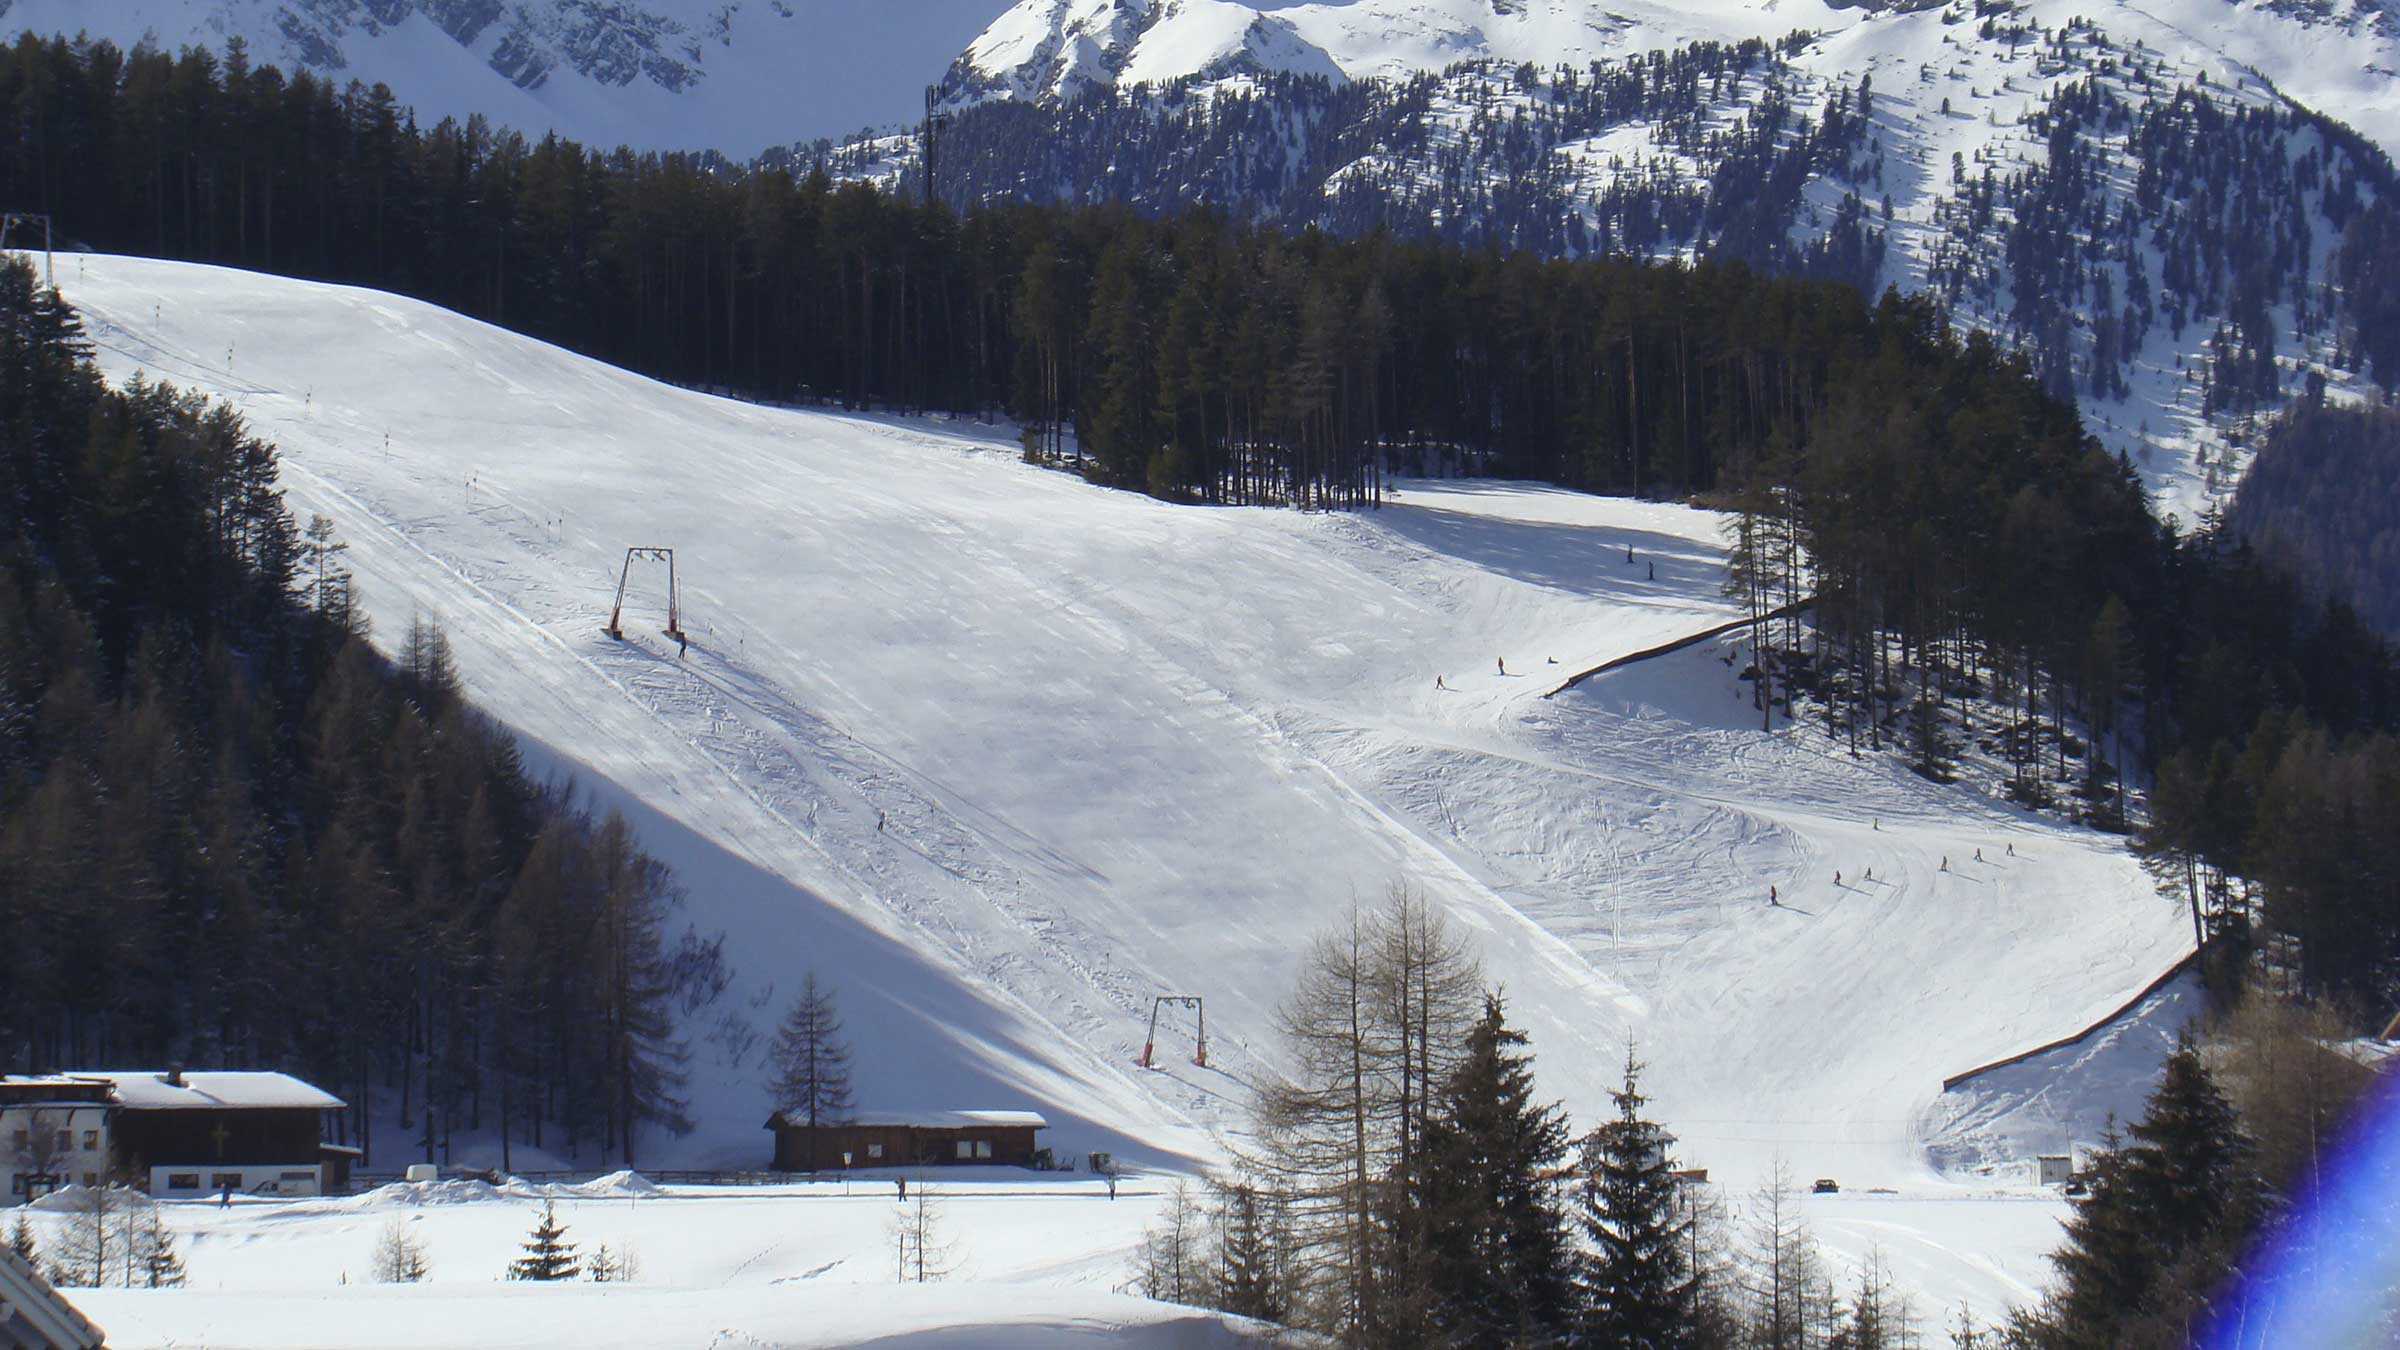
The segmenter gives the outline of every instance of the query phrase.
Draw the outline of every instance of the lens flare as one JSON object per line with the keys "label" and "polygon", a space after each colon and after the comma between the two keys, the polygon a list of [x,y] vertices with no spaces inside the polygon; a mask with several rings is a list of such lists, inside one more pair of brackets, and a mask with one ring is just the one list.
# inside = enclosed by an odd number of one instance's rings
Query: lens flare
{"label": "lens flare", "polygon": [[2344,1350],[2400,1344],[2400,1075],[2379,1073],[2341,1135],[2328,1146],[2315,1180],[2303,1178],[2283,1214],[2254,1247],[2213,1305],[2201,1343],[2208,1350]]}

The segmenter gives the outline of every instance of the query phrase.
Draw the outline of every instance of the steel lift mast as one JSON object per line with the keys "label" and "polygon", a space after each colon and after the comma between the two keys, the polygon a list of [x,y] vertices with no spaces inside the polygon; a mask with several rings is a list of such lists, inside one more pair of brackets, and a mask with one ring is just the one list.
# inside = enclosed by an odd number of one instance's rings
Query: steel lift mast
{"label": "steel lift mast", "polygon": [[1197,1021],[1195,1051],[1192,1062],[1199,1067],[1207,1067],[1204,1006],[1202,998],[1197,996],[1158,996],[1155,1000],[1148,1034],[1139,1063],[1144,1068],[1154,1067],[1153,1058],[1159,1015],[1163,1007],[1170,1004],[1190,1007],[1195,1013]]}
{"label": "steel lift mast", "polygon": [[666,547],[628,547],[609,622],[605,630],[612,638],[623,640],[621,617],[632,565],[636,560],[665,561],[668,569],[668,612],[665,634],[682,641],[685,636],[680,625],[680,600],[674,549]]}

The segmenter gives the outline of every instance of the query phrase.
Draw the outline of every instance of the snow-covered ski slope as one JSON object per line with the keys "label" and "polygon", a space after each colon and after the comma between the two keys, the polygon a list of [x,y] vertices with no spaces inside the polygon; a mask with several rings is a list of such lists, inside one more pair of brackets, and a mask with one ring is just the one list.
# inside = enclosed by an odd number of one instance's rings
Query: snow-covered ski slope
{"label": "snow-covered ski slope", "polygon": [[[1062,1152],[1101,1146],[1162,1162],[1213,1157],[1274,1051],[1271,1021],[1312,936],[1398,879],[1425,889],[1474,937],[1537,1050],[1545,1089],[1593,1122],[1633,1043],[1686,1159],[1744,1186],[1782,1156],[1798,1174],[1942,1192],[1927,1151],[1943,1077],[2075,1031],[2176,963],[2190,934],[2114,840],[2027,818],[1968,788],[1937,788],[1880,759],[1851,760],[1811,730],[1761,732],[1736,673],[1709,643],[1543,698],[1565,673],[1727,620],[1715,516],[1521,485],[1408,483],[1387,510],[1343,516],[1172,506],[1022,464],[1004,431],[762,408],[669,388],[404,298],[231,271],[115,257],[60,257],[57,276],[114,380],[142,372],[229,399],[282,450],[290,504],[335,520],[384,643],[422,614],[449,631],[474,698],[605,804],[625,808],[690,890],[692,916],[727,933],[741,981],[720,1009],[764,1032],[809,967],[836,985],[859,1050],[862,1106],[1040,1108]],[[645,1164],[765,1162],[758,1048],[694,1025],[695,1136],[647,1145]],[[622,643],[600,631],[627,545],[677,548],[691,651],[662,636],[663,577],[638,570]],[[1134,1067],[1157,994],[1206,998],[1211,1065],[1192,1066],[1188,1022],[1161,1032],[1157,1071]],[[1942,1138],[1950,1160],[2061,1145],[2064,1139]],[[2130,1103],[2098,1093],[2066,1134]]]}

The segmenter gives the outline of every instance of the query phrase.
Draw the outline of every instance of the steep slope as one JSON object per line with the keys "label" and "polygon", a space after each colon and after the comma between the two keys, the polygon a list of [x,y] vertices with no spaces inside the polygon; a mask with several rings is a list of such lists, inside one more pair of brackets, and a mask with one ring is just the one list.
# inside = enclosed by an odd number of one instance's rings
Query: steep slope
{"label": "steep slope", "polygon": [[[1872,34],[1922,27],[1925,13],[1957,24],[1966,7],[1932,0],[1885,4],[1766,4],[1729,0],[1677,5],[1562,0],[1312,0],[1303,4],[1229,0],[1021,0],[970,43],[953,67],[954,86],[984,96],[1061,98],[1104,84],[1160,83],[1239,72],[1321,74],[1328,66],[1349,79],[1401,80],[1472,61],[1571,67],[1704,41],[1772,40],[1794,32]],[[2379,1],[2171,0],[2164,4],[2115,7],[2097,21],[2108,30],[2160,43],[2174,58],[2258,73],[2307,103],[2353,123],[2390,148],[2400,134],[2400,90],[2392,77],[2400,50],[2400,23]],[[2031,4],[1973,6],[1971,20],[2027,16],[2054,23],[2085,11]]]}
{"label": "steep slope", "polygon": [[[229,398],[285,451],[291,503],[335,520],[384,635],[422,612],[447,626],[475,697],[605,803],[626,805],[740,965],[736,1026],[694,1028],[697,1135],[651,1156],[756,1164],[764,1109],[756,1041],[808,967],[836,982],[860,1047],[862,1101],[888,1106],[1033,1105],[1051,1113],[1062,1152],[1101,1146],[1164,1160],[1209,1157],[1276,1056],[1270,1022],[1312,934],[1398,878],[1422,888],[1475,938],[1540,1054],[1545,1087],[1590,1121],[1634,1041],[1687,1157],[1742,1185],[1772,1164],[1956,1197],[1926,1154],[1943,1077],[2079,1030],[2176,963],[2189,930],[2112,839],[2069,830],[1834,750],[1806,728],[1760,732],[1732,662],[1706,643],[1544,699],[1554,677],[1727,619],[1714,516],[1525,486],[1405,484],[1398,505],[1367,516],[1173,507],[1019,463],[1005,430],[767,410],[667,388],[394,296],[168,263],[81,256],[59,266],[112,378],[144,371]],[[622,643],[599,632],[628,544],[677,546],[691,652],[659,636],[660,579],[639,573]],[[1210,1066],[1191,1066],[1188,1023],[1167,1025],[1156,1072],[1133,1067],[1157,994],[1207,998]],[[2050,1130],[2088,1138],[2139,1079]],[[1990,1137],[1992,1154],[2063,1141]]]}
{"label": "steep slope", "polygon": [[[1384,7],[1383,0],[1279,9],[1262,17],[1304,36],[1345,33],[1310,47],[1349,73],[1340,83],[1278,73],[1252,49],[1231,69],[1212,50],[1165,45],[1186,10],[1163,1],[1071,96],[1041,62],[999,67],[1052,10],[1017,9],[954,66],[948,88],[961,113],[945,142],[949,195],[961,202],[1011,195],[1120,199],[1162,212],[1201,203],[1354,235],[1376,229],[1571,256],[1619,252],[1720,261],[1939,294],[1957,319],[2024,350],[2055,394],[2081,401],[2093,430],[2140,468],[2162,511],[2188,524],[2223,506],[2247,465],[2258,415],[2318,377],[2340,398],[2375,398],[2369,367],[2391,286],[2367,265],[2394,171],[2377,143],[2396,134],[2388,20],[2380,11],[2259,10],[2199,2],[2168,9],[2115,7],[2093,20],[2072,0],[1806,16],[1737,6],[1695,9],[1686,28],[1638,25],[1520,65],[1510,35],[1579,10],[1563,4],[1487,8],[1488,0]],[[845,166],[867,176],[906,174],[912,147],[888,141]],[[1415,48],[1394,36],[1419,22],[1469,34]],[[2364,75],[2326,55],[2337,42],[2367,55]]]}
{"label": "steep slope", "polygon": [[255,63],[307,70],[339,82],[385,83],[427,121],[478,114],[537,138],[547,130],[588,143],[752,155],[767,146],[894,123],[915,116],[918,87],[931,80],[951,53],[1000,7],[1000,0],[909,0],[906,24],[875,0],[346,0],[0,0],[0,33],[88,34],[128,47],[147,38],[171,51],[195,43],[219,52],[238,36]]}

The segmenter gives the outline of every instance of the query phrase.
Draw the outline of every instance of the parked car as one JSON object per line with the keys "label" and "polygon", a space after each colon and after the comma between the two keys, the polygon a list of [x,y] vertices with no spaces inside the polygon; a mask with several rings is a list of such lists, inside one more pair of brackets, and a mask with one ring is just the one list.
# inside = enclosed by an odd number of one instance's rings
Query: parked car
{"label": "parked car", "polygon": [[1817,1178],[1813,1184],[1812,1192],[1816,1194],[1834,1194],[1839,1192],[1840,1188],[1838,1182],[1831,1178]]}

